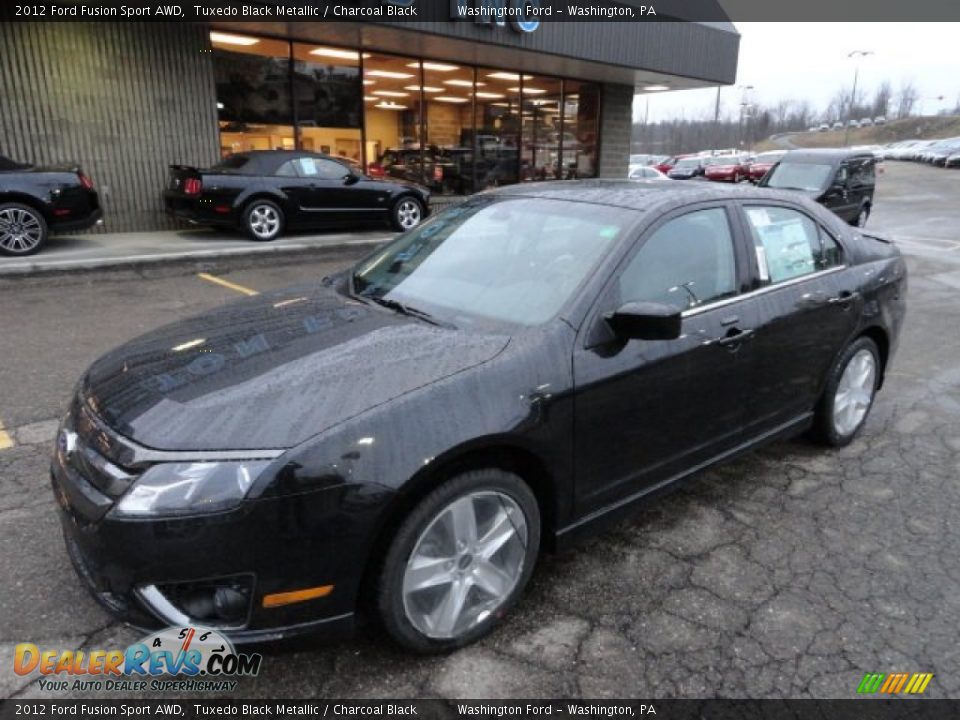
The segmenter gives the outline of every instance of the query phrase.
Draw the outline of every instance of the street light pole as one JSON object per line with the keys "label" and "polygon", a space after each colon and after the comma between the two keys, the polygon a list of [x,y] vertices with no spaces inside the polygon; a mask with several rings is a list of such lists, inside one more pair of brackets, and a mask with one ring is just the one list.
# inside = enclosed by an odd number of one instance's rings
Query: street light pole
{"label": "street light pole", "polygon": [[[853,112],[853,106],[856,96],[856,91],[858,80],[859,66],[859,62],[855,60],[855,69],[853,85],[851,96],[848,106],[847,120],[845,126],[844,146],[847,147],[849,144],[849,133]],[[848,54],[847,58],[859,58],[874,54],[872,51],[854,50]]]}
{"label": "street light pole", "polygon": [[[753,108],[749,101],[749,92],[753,90],[755,86],[749,85],[739,85],[738,88],[741,92],[740,113],[738,132],[738,150],[743,148],[745,139],[744,124],[745,116],[749,121],[749,111]],[[747,130],[749,130],[749,126],[747,123]]]}

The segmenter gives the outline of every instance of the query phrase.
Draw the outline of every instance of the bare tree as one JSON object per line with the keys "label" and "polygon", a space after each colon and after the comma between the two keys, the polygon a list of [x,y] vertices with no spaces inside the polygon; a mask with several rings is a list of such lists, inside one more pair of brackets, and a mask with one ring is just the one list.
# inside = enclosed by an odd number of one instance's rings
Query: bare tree
{"label": "bare tree", "polygon": [[884,81],[876,88],[871,106],[871,116],[887,115],[892,95],[892,89],[889,81]]}
{"label": "bare tree", "polygon": [[919,99],[919,92],[912,80],[904,80],[901,84],[897,94],[897,118],[905,118],[911,115]]}

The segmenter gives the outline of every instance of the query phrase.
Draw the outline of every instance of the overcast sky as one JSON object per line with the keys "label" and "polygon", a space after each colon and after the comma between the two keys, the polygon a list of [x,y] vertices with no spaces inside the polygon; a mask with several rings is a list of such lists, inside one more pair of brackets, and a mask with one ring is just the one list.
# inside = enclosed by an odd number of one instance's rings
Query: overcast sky
{"label": "overcast sky", "polygon": [[[868,50],[876,53],[860,61],[860,85],[869,92],[884,79],[890,79],[895,94],[901,80],[912,80],[920,91],[922,112],[933,113],[944,107],[953,107],[960,96],[960,23],[746,23],[736,23],[741,39],[736,85],[721,88],[721,112],[735,113],[741,99],[740,85],[753,85],[751,100],[766,104],[789,98],[809,100],[817,112],[823,110],[840,86],[852,84],[855,64],[847,56],[851,50]],[[637,95],[634,104],[634,119],[642,121],[649,96],[649,122],[676,117],[681,113],[690,118],[712,116],[717,89],[709,89]],[[947,99],[939,103],[934,97],[944,94]]]}

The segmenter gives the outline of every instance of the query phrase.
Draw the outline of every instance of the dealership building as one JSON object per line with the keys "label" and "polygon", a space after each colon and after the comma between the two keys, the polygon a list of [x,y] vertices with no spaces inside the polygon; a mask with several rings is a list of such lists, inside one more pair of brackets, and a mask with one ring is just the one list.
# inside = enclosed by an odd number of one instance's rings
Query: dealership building
{"label": "dealership building", "polygon": [[626,176],[634,94],[729,84],[735,81],[739,36],[730,23],[638,22],[479,22],[463,19],[406,21],[384,19],[359,22],[150,22],[0,23],[0,155],[35,164],[78,161],[98,185],[105,210],[103,231],[147,230],[173,227],[160,202],[170,163],[207,166],[232,153],[260,149],[304,149],[338,156],[371,174],[415,178],[444,195],[468,194],[495,185],[535,180]]}

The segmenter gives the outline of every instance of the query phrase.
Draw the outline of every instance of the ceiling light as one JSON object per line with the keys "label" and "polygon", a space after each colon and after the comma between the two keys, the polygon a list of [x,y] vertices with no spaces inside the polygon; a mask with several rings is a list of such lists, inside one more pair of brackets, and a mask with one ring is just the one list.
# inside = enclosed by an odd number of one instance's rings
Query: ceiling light
{"label": "ceiling light", "polygon": [[364,79],[363,82],[362,80],[363,85],[372,85],[376,83],[376,82],[377,81]]}
{"label": "ceiling light", "polygon": [[[523,94],[543,94],[548,91],[545,89],[530,87],[523,87]],[[515,87],[513,88],[508,88],[509,91],[514,92],[520,92],[520,87]]]}
{"label": "ceiling light", "polygon": [[[470,80],[454,79],[442,81],[448,85],[463,87],[473,87],[474,83]],[[477,81],[476,84],[478,87],[487,85],[486,83]]]}
{"label": "ceiling light", "polygon": [[404,89],[416,92],[422,91],[428,93],[437,93],[444,92],[443,88],[427,86],[422,86],[413,85],[411,86],[406,86]]}
{"label": "ceiling light", "polygon": [[[319,47],[309,52],[312,55],[351,60],[358,60],[360,56],[360,52],[324,47]],[[370,57],[370,54],[364,53],[365,58]]]}
{"label": "ceiling light", "polygon": [[480,98],[497,99],[504,98],[505,94],[486,92],[474,92],[475,97]]}
{"label": "ceiling light", "polygon": [[[503,72],[496,72],[494,73],[488,73],[486,76],[490,78],[515,81],[521,80],[519,74]],[[533,76],[529,75],[524,75],[522,79],[527,80],[533,79]]]}
{"label": "ceiling light", "polygon": [[666,85],[648,85],[643,87],[643,90],[651,92],[656,92],[669,90],[671,88]]}
{"label": "ceiling light", "polygon": [[381,70],[365,70],[365,75],[373,77],[378,77],[396,79],[409,79],[414,77],[413,74],[389,71]]}
{"label": "ceiling light", "polygon": [[373,107],[384,109],[393,110],[406,110],[408,107],[391,102],[381,102]]}
{"label": "ceiling light", "polygon": [[374,90],[371,94],[387,97],[408,97],[410,93],[406,92],[395,91],[379,90]]}
{"label": "ceiling light", "polygon": [[431,99],[438,101],[453,103],[466,103],[470,101],[465,98],[456,97],[450,96],[438,96]]}
{"label": "ceiling light", "polygon": [[[426,70],[430,70],[442,72],[448,72],[460,69],[459,66],[441,63],[431,62],[423,62],[422,67]],[[416,68],[420,67],[419,62],[414,62],[407,64],[407,67]]]}
{"label": "ceiling light", "polygon": [[375,96],[364,96],[364,100],[367,101],[378,101],[381,99]]}
{"label": "ceiling light", "polygon": [[209,36],[211,41],[215,43],[248,46],[259,43],[260,39],[245,36],[219,32],[210,32]]}

